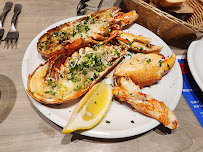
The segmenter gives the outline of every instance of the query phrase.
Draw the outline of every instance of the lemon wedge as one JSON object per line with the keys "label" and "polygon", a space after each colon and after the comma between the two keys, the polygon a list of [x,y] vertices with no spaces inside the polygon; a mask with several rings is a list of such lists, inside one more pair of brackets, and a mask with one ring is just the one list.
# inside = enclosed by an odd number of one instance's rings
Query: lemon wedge
{"label": "lemon wedge", "polygon": [[98,83],[92,87],[89,91],[76,106],[76,107],[73,112],[69,121],[62,131],[63,134],[67,134],[72,132],[78,130],[90,129],[97,125],[102,119],[106,113],[111,103],[112,99],[112,90],[109,85],[102,81],[103,82]]}

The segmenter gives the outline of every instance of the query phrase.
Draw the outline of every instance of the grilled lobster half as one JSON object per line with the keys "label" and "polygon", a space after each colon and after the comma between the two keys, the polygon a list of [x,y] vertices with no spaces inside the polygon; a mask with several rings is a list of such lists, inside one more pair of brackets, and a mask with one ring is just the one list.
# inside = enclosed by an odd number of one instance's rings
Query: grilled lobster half
{"label": "grilled lobster half", "polygon": [[107,45],[96,45],[92,47],[87,47],[79,49],[79,51],[74,52],[70,57],[65,53],[58,55],[53,56],[47,60],[44,64],[39,65],[33,73],[29,75],[28,80],[27,87],[28,87],[27,91],[29,95],[40,102],[47,104],[58,104],[68,102],[77,98],[81,96],[89,90],[95,83],[118,63],[122,59],[125,54],[127,50],[120,46],[115,46],[105,44]]}
{"label": "grilled lobster half", "polygon": [[[133,11],[126,13],[121,12],[121,10],[115,7],[114,7],[107,9],[96,12],[76,20],[69,22],[67,22],[61,25],[49,30],[49,31],[41,36],[37,44],[37,49],[40,54],[46,57],[50,57],[54,55],[61,54],[59,53],[65,52],[70,55],[79,48],[83,48],[83,47],[107,42],[108,41],[114,37],[116,33],[112,34],[113,29],[114,30],[118,30],[122,29],[125,25],[130,24],[135,21],[138,17],[138,13],[137,15],[135,11]],[[80,39],[79,41],[77,40]]]}

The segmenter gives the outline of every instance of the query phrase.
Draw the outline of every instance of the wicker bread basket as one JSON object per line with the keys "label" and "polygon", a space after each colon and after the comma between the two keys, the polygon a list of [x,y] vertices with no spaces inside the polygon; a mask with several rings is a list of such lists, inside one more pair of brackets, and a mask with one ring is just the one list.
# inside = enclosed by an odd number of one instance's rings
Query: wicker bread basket
{"label": "wicker bread basket", "polygon": [[130,11],[131,10],[137,10],[135,11],[139,14],[139,18],[136,22],[141,25],[147,28],[161,37],[162,39],[167,40],[171,40],[180,39],[196,33],[203,33],[203,5],[200,1],[196,0],[187,0],[187,3],[193,8],[194,12],[187,20],[188,21],[184,21],[173,16],[147,3],[142,0],[123,0],[124,3],[126,8]]}

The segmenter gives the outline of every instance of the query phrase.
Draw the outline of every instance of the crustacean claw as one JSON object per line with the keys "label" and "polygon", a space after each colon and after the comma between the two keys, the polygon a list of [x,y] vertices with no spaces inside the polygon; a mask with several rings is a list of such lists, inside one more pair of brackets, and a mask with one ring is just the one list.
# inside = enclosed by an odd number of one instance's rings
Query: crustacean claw
{"label": "crustacean claw", "polygon": [[[116,37],[119,33],[116,29],[115,31],[112,31],[112,32],[107,35],[109,36],[104,37],[98,34],[97,33],[97,37],[100,41],[95,40],[93,37],[88,37],[87,41],[85,42],[92,45],[99,44],[101,45],[106,43],[110,41]],[[99,37],[101,38],[98,38]]]}
{"label": "crustacean claw", "polygon": [[132,10],[134,11],[126,12],[128,13],[119,12],[117,17],[116,17],[112,23],[111,29],[114,30],[120,30],[125,26],[132,23],[136,20],[137,20],[139,15],[135,12],[137,11]]}
{"label": "crustacean claw", "polygon": [[150,43],[151,41],[151,39],[143,36],[137,36],[130,33],[126,33],[122,31],[119,31],[119,35],[116,38],[120,44],[126,47],[132,51],[137,52],[146,53],[150,53],[159,51],[164,47],[160,46],[157,46]]}
{"label": "crustacean claw", "polygon": [[128,76],[133,82],[141,87],[148,86],[150,86],[155,83],[161,80],[162,76],[166,74],[173,66],[175,62],[176,58],[175,54],[172,54],[171,57],[168,58],[164,60],[165,57],[164,56],[157,53],[153,53],[147,54],[137,53],[130,59],[129,60],[125,60],[122,64],[119,65],[114,72],[114,76]]}
{"label": "crustacean claw", "polygon": [[175,63],[176,59],[176,55],[173,53],[170,57],[165,59],[161,64],[160,62],[161,65],[162,75],[164,75],[172,68]]}
{"label": "crustacean claw", "polygon": [[179,125],[176,117],[172,110],[169,109],[164,103],[159,101],[155,99],[150,95],[142,93],[139,86],[135,84],[134,83],[129,77],[123,76],[116,76],[115,78],[114,76],[114,81],[115,87],[113,93],[120,101],[124,101],[130,103],[128,104],[132,105],[135,110],[143,114],[153,118],[157,120],[170,129],[178,129]]}

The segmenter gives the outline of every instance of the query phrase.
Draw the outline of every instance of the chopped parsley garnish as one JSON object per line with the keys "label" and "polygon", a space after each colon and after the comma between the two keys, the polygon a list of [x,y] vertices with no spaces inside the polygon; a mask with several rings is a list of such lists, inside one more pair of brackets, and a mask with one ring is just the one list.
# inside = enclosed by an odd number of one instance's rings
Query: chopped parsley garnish
{"label": "chopped parsley garnish", "polygon": [[58,37],[60,38],[57,38],[57,41],[62,41],[62,38]]}
{"label": "chopped parsley garnish", "polygon": [[55,95],[56,92],[54,92],[51,90],[49,91],[44,92],[47,93],[51,93],[49,94]]}
{"label": "chopped parsley garnish", "polygon": [[98,73],[94,73],[93,77],[94,79],[98,78]]}
{"label": "chopped parsley garnish", "polygon": [[59,33],[60,32],[54,32],[52,36],[57,37],[58,37]]}
{"label": "chopped parsley garnish", "polygon": [[92,50],[96,50],[96,45],[95,45],[91,47],[94,49]]}
{"label": "chopped parsley garnish", "polygon": [[170,67],[168,63],[167,64],[168,69],[170,69]]}
{"label": "chopped parsley garnish", "polygon": [[151,59],[147,59],[146,62],[149,64],[151,61]]}
{"label": "chopped parsley garnish", "polygon": [[88,26],[85,26],[85,30],[87,33],[90,29]]}
{"label": "chopped parsley garnish", "polygon": [[127,38],[125,39],[129,42],[125,43],[128,45],[131,45],[130,39],[129,41]]}
{"label": "chopped parsley garnish", "polygon": [[56,83],[55,85],[51,86],[51,89],[55,89],[53,88],[57,87]]}
{"label": "chopped parsley garnish", "polygon": [[141,46],[140,50],[142,51],[143,49]]}
{"label": "chopped parsley garnish", "polygon": [[159,62],[159,67],[163,66],[162,65],[162,61],[160,59],[159,61],[158,64]]}
{"label": "chopped parsley garnish", "polygon": [[93,23],[95,23],[95,19],[93,18],[91,21],[91,23],[95,24]]}
{"label": "chopped parsley garnish", "polygon": [[80,86],[78,86],[72,90],[76,91],[80,90],[82,88],[81,84]]}
{"label": "chopped parsley garnish", "polygon": [[74,38],[75,34],[76,36],[76,31],[74,29],[72,33]]}
{"label": "chopped parsley garnish", "polygon": [[61,31],[60,33],[60,37],[68,36],[67,35],[67,33],[65,31]]}
{"label": "chopped parsley garnish", "polygon": [[102,43],[98,44],[95,45],[98,47],[99,47],[104,44]]}
{"label": "chopped parsley garnish", "polygon": [[48,41],[45,41],[41,42],[38,48],[40,49],[41,52],[42,50],[46,44],[47,42]]}
{"label": "chopped parsley garnish", "polygon": [[129,42],[125,43],[128,45],[131,45],[131,43]]}
{"label": "chopped parsley garnish", "polygon": [[63,75],[61,74],[60,73],[60,77],[63,78]]}
{"label": "chopped parsley garnish", "polygon": [[88,24],[87,23],[90,19],[90,15],[89,17],[88,15],[84,21],[84,24]]}
{"label": "chopped parsley garnish", "polygon": [[77,31],[80,32],[81,32],[81,24],[78,24],[76,27]]}
{"label": "chopped parsley garnish", "polygon": [[48,80],[48,85],[52,85],[52,81],[50,80]]}
{"label": "chopped parsley garnish", "polygon": [[109,32],[110,32],[110,29],[108,28],[105,29]]}
{"label": "chopped parsley garnish", "polygon": [[109,123],[111,122],[107,120],[104,122]]}
{"label": "chopped parsley garnish", "polygon": [[120,54],[117,50],[116,48],[115,51],[118,57],[119,55],[120,57]]}

